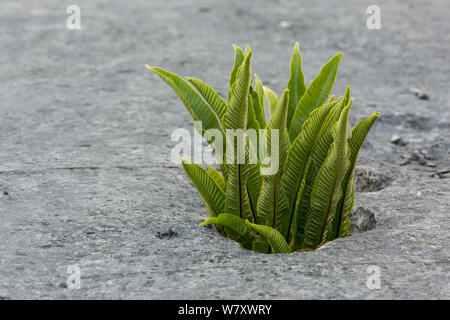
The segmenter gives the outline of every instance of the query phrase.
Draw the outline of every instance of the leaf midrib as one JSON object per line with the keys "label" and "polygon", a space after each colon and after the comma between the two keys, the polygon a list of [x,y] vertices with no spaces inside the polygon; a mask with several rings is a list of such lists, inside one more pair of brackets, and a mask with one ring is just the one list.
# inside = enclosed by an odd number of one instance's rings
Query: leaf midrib
{"label": "leaf midrib", "polygon": [[241,189],[242,191],[241,182],[241,171],[240,166],[241,166],[238,162],[237,166],[238,172],[238,186],[239,208],[239,212],[241,220],[243,218],[242,209],[242,204]]}
{"label": "leaf midrib", "polygon": [[[249,201],[250,209],[252,214],[253,220],[254,218],[254,223],[257,223],[256,215],[253,209],[253,206],[252,201],[250,195],[249,196]],[[249,194],[248,185],[248,183],[246,187],[247,194]]]}

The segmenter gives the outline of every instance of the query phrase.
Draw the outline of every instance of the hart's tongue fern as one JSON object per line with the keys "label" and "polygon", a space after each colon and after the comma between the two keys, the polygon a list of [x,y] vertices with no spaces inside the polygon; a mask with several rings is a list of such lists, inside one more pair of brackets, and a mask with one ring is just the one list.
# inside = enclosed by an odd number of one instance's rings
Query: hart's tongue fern
{"label": "hart's tongue fern", "polygon": [[[349,217],[354,203],[354,175],[359,151],[368,133],[379,114],[375,113],[360,121],[349,136],[348,117],[352,102],[349,86],[343,97],[327,99],[334,83],[342,56],[340,52],[326,63],[307,88],[305,84],[298,44],[296,44],[290,66],[290,78],[280,98],[271,89],[264,87],[256,74],[252,87],[251,62],[252,51],[247,47],[244,53],[239,47],[234,46],[235,53],[234,66],[230,76],[230,88],[226,102],[209,86],[199,79],[188,77],[188,81],[177,75],[156,67],[148,67],[173,88],[190,113],[194,121],[202,121],[201,133],[213,147],[220,164],[221,173],[210,166],[207,170],[186,159],[182,159],[183,167],[202,197],[207,211],[212,217],[200,225],[214,224],[220,227],[221,233],[238,242],[245,248],[261,252],[286,253],[303,249],[314,249],[326,242],[349,235]],[[227,137],[229,130],[244,131],[266,129],[264,135],[251,140],[247,137]],[[227,143],[222,150],[206,133],[211,129],[216,129]],[[238,142],[243,142],[243,161],[239,161]],[[266,147],[263,158],[255,157],[262,145]],[[266,171],[275,161],[279,164],[276,172]],[[272,115],[270,121],[266,123],[266,110]],[[273,144],[279,147],[273,153]],[[257,161],[249,161],[253,156]]]}

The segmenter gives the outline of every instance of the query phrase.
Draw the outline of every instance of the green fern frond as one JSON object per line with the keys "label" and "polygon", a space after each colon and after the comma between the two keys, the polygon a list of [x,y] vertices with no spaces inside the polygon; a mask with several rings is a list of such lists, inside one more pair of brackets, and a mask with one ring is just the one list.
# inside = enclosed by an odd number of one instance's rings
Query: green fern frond
{"label": "green fern frond", "polygon": [[379,113],[375,113],[360,121],[357,125],[356,125],[352,132],[348,142],[350,149],[350,166],[342,182],[342,190],[343,194],[337,206],[337,208],[333,223],[333,227],[328,238],[328,242],[336,238],[349,236],[350,219],[349,218],[353,208],[354,198],[354,178],[357,160],[360,149],[368,133],[379,116]]}
{"label": "green fern frond", "polygon": [[302,125],[307,119],[312,111],[323,104],[326,100],[333,86],[337,73],[338,68],[343,56],[342,53],[338,53],[324,65],[320,71],[319,75],[315,77],[301,98],[296,107],[290,125],[289,135],[291,143],[293,142],[302,129]]}
{"label": "green fern frond", "polygon": [[246,221],[236,216],[231,214],[222,213],[215,217],[211,218],[198,225],[201,226],[210,225],[212,224],[223,227],[227,230],[227,236],[232,239],[242,244],[246,248],[250,249],[252,244],[253,234],[251,228],[247,225]]}
{"label": "green fern frond", "polygon": [[269,244],[271,248],[273,253],[290,253],[290,249],[286,241],[281,233],[277,230],[268,226],[249,223],[251,222],[246,221],[247,225],[251,227],[255,231],[259,233],[266,239]]}
{"label": "green fern frond", "polygon": [[[307,170],[312,157],[313,149],[318,138],[323,122],[336,103],[332,102],[318,108],[312,112],[309,118],[304,124],[301,132],[294,141],[286,161],[285,172],[282,178],[282,186],[285,191],[289,201],[289,209],[288,213],[289,219],[288,228],[294,239],[297,233],[297,229],[300,228],[299,232],[303,234],[306,215],[297,212],[297,216],[295,215],[298,202],[298,198],[301,193],[301,188],[305,183]],[[287,242],[291,240],[288,235]]]}
{"label": "green fern frond", "polygon": [[290,68],[290,76],[287,87],[290,91],[289,92],[289,104],[287,122],[287,129],[289,130],[293,116],[300,98],[302,97],[306,89],[305,84],[304,76],[302,70],[302,61],[300,55],[298,41],[294,47]]}
{"label": "green fern frond", "polygon": [[[284,234],[287,226],[286,215],[288,207],[288,201],[284,192],[281,187],[281,179],[286,159],[289,149],[289,143],[286,126],[289,97],[289,90],[286,88],[266,128],[267,152],[267,162],[268,166],[275,165],[276,172],[269,172],[269,174],[264,174],[260,197],[258,201],[258,212],[261,217],[261,223],[278,229]],[[272,144],[278,145],[278,152],[272,155]],[[272,137],[272,130],[278,130],[278,137]],[[262,174],[265,168],[262,168]]]}
{"label": "green fern frond", "polygon": [[270,89],[271,88],[263,87],[264,92],[264,96],[266,100],[268,108],[269,111],[271,115],[274,113],[275,109],[278,104],[278,98],[275,92]]}
{"label": "green fern frond", "polygon": [[336,209],[339,200],[342,194],[342,189],[341,184],[346,172],[350,166],[350,151],[348,145],[348,117],[350,104],[344,108],[337,123],[332,129],[333,143],[324,162],[321,167],[314,183],[311,195],[310,206],[305,231],[305,235],[303,248],[315,249],[326,241]]}
{"label": "green fern frond", "polygon": [[194,85],[194,86],[200,93],[205,100],[210,106],[212,110],[216,113],[220,120],[226,112],[227,108],[226,102],[221,98],[217,92],[208,85],[202,81],[198,79],[191,77],[186,77],[186,79]]}

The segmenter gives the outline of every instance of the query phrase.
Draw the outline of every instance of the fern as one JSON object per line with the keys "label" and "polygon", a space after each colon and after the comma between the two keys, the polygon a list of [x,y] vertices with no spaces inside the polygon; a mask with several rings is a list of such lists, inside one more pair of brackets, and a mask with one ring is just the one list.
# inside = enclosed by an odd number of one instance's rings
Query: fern
{"label": "fern", "polygon": [[[193,77],[184,78],[159,68],[146,66],[173,88],[182,101],[194,120],[203,122],[201,133],[212,147],[219,161],[221,172],[212,167],[206,169],[183,158],[183,168],[200,194],[210,218],[200,225],[216,225],[221,234],[237,242],[244,248],[266,253],[289,253],[299,250],[312,250],[336,238],[349,236],[350,216],[353,207],[355,190],[354,176],[360,148],[380,113],[375,113],[360,121],[349,136],[348,116],[352,103],[349,86],[342,97],[329,96],[336,78],[342,56],[340,52],[328,61],[307,88],[302,70],[302,62],[298,43],[295,43],[290,66],[290,75],[286,88],[279,98],[273,90],[264,86],[258,77],[251,75],[251,60],[252,52],[248,46],[244,51],[235,45],[234,65],[230,75],[228,96],[226,100],[207,84]],[[216,146],[206,133],[210,129],[218,129],[227,146]],[[263,136],[258,135],[252,141],[248,135],[250,129],[258,134],[260,129],[265,129]],[[231,129],[242,133],[242,137],[228,134]],[[271,120],[266,123],[266,112],[270,112]],[[269,169],[278,163],[274,172]]]}

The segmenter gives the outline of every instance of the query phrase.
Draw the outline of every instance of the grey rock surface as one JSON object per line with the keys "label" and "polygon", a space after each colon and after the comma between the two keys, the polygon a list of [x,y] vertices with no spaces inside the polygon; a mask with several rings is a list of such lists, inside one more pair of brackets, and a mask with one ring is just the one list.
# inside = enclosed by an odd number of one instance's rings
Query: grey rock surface
{"label": "grey rock surface", "polygon": [[[450,6],[449,1],[382,1],[382,30],[367,30],[366,1],[266,1],[247,3],[242,1],[80,0],[82,30],[66,29],[67,7],[72,1],[4,1],[0,13],[0,190],[0,299],[274,299],[391,299],[450,299],[449,226],[450,107],[449,98]],[[355,100],[352,108],[351,125],[374,111],[382,112],[361,152],[360,182],[355,205],[374,212],[377,223],[374,229],[326,244],[315,252],[300,252],[289,255],[264,255],[242,250],[237,244],[219,236],[214,230],[196,226],[207,217],[200,198],[179,166],[170,163],[171,133],[177,128],[193,129],[190,117],[169,87],[144,67],[145,63],[206,80],[225,97],[233,58],[232,43],[253,46],[253,69],[266,85],[279,92],[286,86],[293,43],[299,40],[306,77],[311,80],[327,60],[339,50],[345,54],[333,93],[339,96],[350,83]],[[404,164],[401,155],[424,149],[436,167],[421,166],[416,160]],[[81,272],[81,289],[67,288],[67,267],[77,264]],[[380,267],[381,288],[373,291],[366,286],[369,265]],[[409,141],[404,147],[388,142],[394,133]],[[430,99],[418,99],[409,88],[420,88]]]}

